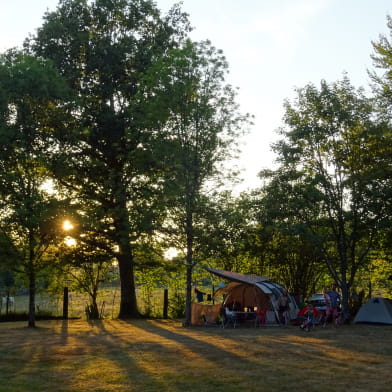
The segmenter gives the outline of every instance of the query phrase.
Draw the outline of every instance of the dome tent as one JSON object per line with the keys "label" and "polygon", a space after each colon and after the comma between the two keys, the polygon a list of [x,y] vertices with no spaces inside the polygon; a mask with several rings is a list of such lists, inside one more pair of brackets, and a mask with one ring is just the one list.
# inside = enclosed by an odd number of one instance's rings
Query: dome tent
{"label": "dome tent", "polygon": [[392,305],[391,301],[385,298],[379,297],[374,297],[361,306],[354,319],[354,323],[364,323],[387,324],[392,324]]}

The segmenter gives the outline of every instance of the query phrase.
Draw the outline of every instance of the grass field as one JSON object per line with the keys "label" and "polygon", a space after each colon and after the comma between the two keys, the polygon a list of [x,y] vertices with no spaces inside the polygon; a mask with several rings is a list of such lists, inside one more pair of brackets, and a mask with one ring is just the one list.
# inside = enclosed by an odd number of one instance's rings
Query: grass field
{"label": "grass field", "polygon": [[37,323],[37,328],[28,329],[25,322],[0,323],[0,392],[86,391],[93,392],[132,391],[215,392],[254,391],[313,391],[317,392],[338,391],[391,391],[390,377],[392,366],[392,326],[353,325],[336,328],[320,328],[307,333],[294,326],[228,329],[197,327],[183,328],[180,321],[146,320],[109,320],[89,322],[84,320],[42,321]]}
{"label": "grass field", "polygon": [[[100,313],[103,318],[117,318],[120,305],[120,287],[107,287],[99,289],[97,302]],[[37,313],[42,312],[47,312],[55,316],[61,316],[63,311],[63,295],[54,296],[46,293],[38,293],[35,298]],[[69,318],[86,318],[85,308],[89,303],[89,298],[87,294],[83,294],[70,292],[69,297]],[[149,304],[152,317],[162,317],[163,311],[163,289],[156,289],[152,296]],[[28,295],[16,295],[12,297],[13,301],[9,308],[9,312],[18,313],[28,313],[28,303],[29,299]],[[144,313],[146,310],[146,305],[143,296],[137,291],[137,300],[139,309]],[[0,314],[6,315],[6,308],[5,303],[0,302]]]}

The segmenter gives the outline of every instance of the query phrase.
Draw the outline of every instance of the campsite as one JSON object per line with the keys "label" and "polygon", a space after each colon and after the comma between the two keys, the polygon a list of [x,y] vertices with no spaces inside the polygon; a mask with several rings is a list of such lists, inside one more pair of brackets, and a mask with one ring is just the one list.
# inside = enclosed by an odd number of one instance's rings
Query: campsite
{"label": "campsite", "polygon": [[[287,391],[306,390],[312,392],[369,391],[384,392],[392,363],[392,315],[390,302],[381,298],[365,303],[352,323],[341,325],[316,325],[308,331],[301,330],[295,319],[302,314],[294,298],[290,296],[290,323],[283,325],[279,322],[278,299],[285,288],[269,278],[211,268],[209,272],[224,280],[212,297],[213,304],[195,296],[192,305],[192,326],[185,327],[182,319],[121,319],[108,318],[97,320],[78,319],[37,321],[36,328],[27,328],[25,321],[0,323],[0,380],[2,392],[28,392],[147,391],[231,392],[244,391]],[[220,311],[225,307],[238,307],[236,313],[244,318],[236,323],[219,322]],[[266,310],[264,323],[256,323],[250,315],[257,314],[256,309]],[[390,313],[391,321],[385,318]]]}
{"label": "campsite", "polygon": [[[389,387],[392,353],[392,44],[391,5],[366,2],[310,1],[253,2],[184,0],[22,0],[2,3],[3,22],[10,22],[0,54],[0,392],[297,392],[385,392]],[[370,78],[368,87],[348,72],[343,52]],[[358,48],[371,48],[369,66],[354,56]],[[387,17],[382,23],[371,18],[376,9]],[[35,17],[37,3],[53,3]],[[200,20],[188,12],[191,2],[201,14]],[[310,301],[318,298],[326,308],[322,311]],[[325,59],[326,68],[317,66],[316,57]],[[339,37],[331,39],[340,19]],[[296,77],[292,70],[301,62],[301,71]],[[207,20],[218,35],[210,36]],[[232,47],[227,54],[221,45],[226,42]],[[342,52],[333,54],[329,41]],[[241,84],[231,77],[239,71]]]}
{"label": "campsite", "polygon": [[[214,323],[219,317],[222,307],[228,309],[239,317],[245,318],[245,321],[253,319],[249,317],[253,314],[255,320],[254,325],[258,324],[256,316],[263,310],[263,323],[277,325],[280,323],[278,311],[278,301],[285,288],[281,285],[272,281],[269,278],[246,274],[209,268],[208,272],[226,280],[227,284],[222,282],[222,286],[213,294],[215,300],[213,305],[208,305],[192,303],[192,325],[200,325],[204,323]],[[295,300],[292,296],[289,296],[289,315],[291,320],[296,318],[299,310]],[[237,323],[232,320],[234,326]],[[219,301],[220,296],[222,302]]]}
{"label": "campsite", "polygon": [[2,392],[44,392],[48,391],[65,392],[87,392],[94,391],[109,392],[158,391],[183,392],[292,391],[326,392],[357,391],[385,392],[392,364],[392,327],[361,324],[344,325],[337,328],[318,328],[307,334],[295,326],[281,327],[247,328],[182,327],[180,320],[137,320],[133,321],[107,320],[100,321],[70,320],[66,321],[40,321],[34,329],[29,328],[22,322],[0,324],[0,380]]}
{"label": "campsite", "polygon": [[[258,327],[263,325],[276,326],[282,325],[281,315],[278,308],[279,298],[286,289],[281,285],[265,277],[209,268],[208,272],[226,280],[227,284],[222,282],[221,287],[213,293],[213,304],[204,304],[202,299],[192,303],[192,312],[191,325],[220,326],[224,328],[230,326],[234,327],[244,325]],[[392,300],[381,297],[373,297],[363,304],[355,314],[350,315],[349,319],[345,320],[342,315],[334,322],[340,324],[349,322],[371,324],[392,325]],[[288,293],[288,311],[287,316],[292,324],[298,325],[308,309],[308,304],[299,307],[295,299]],[[325,312],[325,306],[322,311],[314,308],[315,325],[324,325],[328,321]]]}

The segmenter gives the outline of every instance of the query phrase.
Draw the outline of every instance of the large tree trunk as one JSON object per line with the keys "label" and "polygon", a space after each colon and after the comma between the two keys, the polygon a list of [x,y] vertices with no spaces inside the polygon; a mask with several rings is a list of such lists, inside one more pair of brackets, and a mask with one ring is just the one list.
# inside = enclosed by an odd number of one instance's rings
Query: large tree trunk
{"label": "large tree trunk", "polygon": [[117,209],[115,226],[116,226],[119,251],[117,258],[119,264],[119,268],[121,291],[119,318],[131,318],[140,317],[137,307],[136,290],[134,276],[134,258],[130,241],[130,230],[128,216],[128,211],[126,205],[125,191],[123,191],[118,198],[119,205]]}
{"label": "large tree trunk", "polygon": [[120,251],[120,253],[117,257],[119,264],[121,291],[120,309],[119,314],[119,318],[131,318],[140,317],[137,307],[136,292],[135,288],[134,275],[134,265],[132,252],[130,246]]}

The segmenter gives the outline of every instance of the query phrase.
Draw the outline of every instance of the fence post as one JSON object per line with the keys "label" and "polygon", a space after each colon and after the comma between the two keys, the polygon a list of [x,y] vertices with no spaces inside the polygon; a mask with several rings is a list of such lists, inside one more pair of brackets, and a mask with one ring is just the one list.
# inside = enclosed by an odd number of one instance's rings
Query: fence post
{"label": "fence post", "polygon": [[10,297],[10,293],[8,289],[6,297],[6,315],[10,314],[9,313]]}
{"label": "fence post", "polygon": [[64,287],[63,298],[63,319],[68,319],[68,308],[69,300],[68,291],[68,287]]}
{"label": "fence post", "polygon": [[163,308],[163,318],[166,319],[168,318],[168,289],[164,289],[164,293]]}

